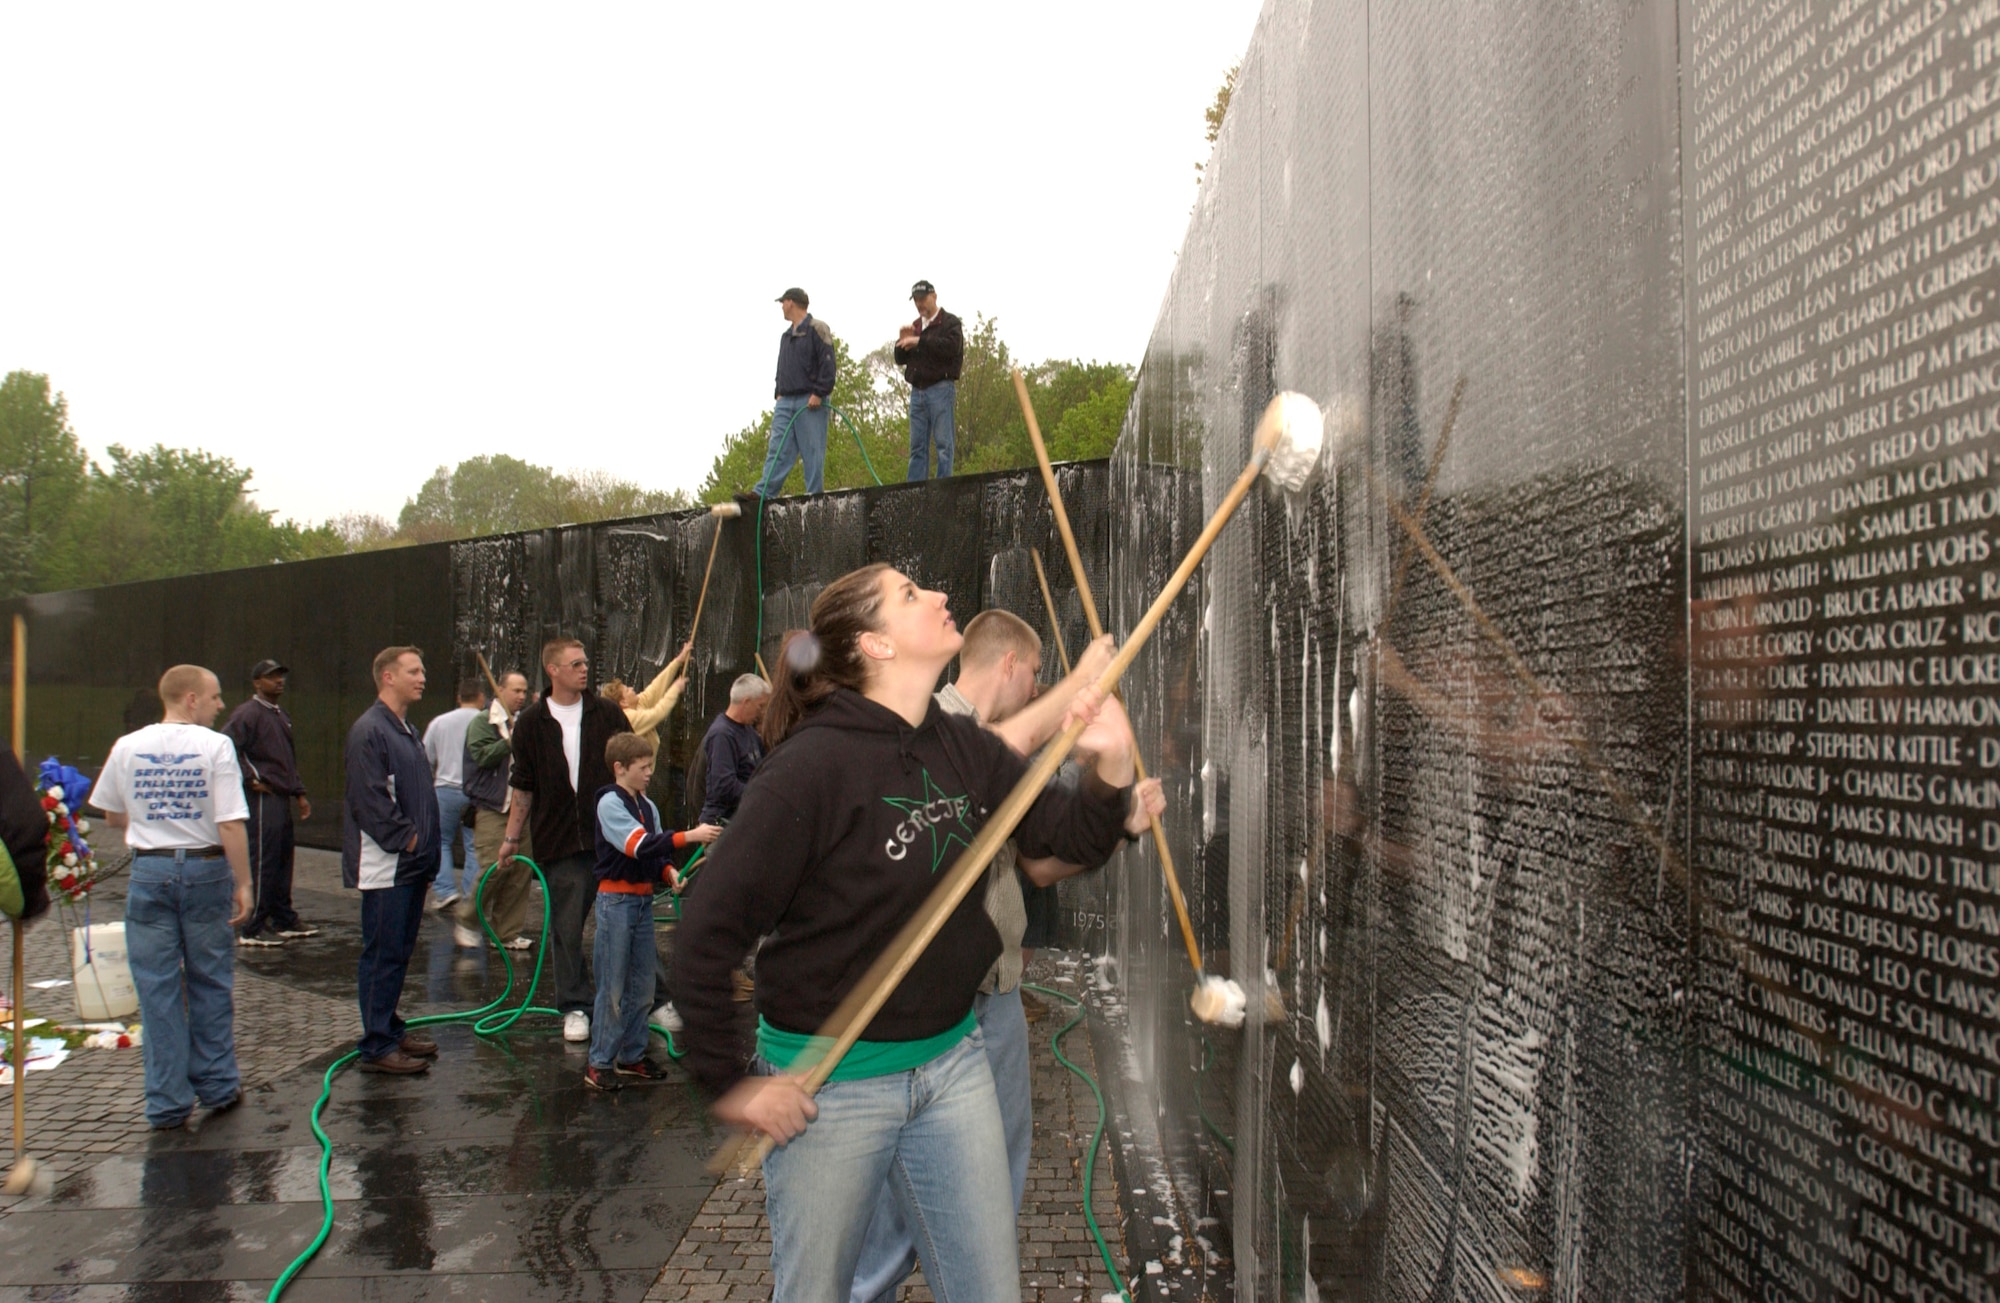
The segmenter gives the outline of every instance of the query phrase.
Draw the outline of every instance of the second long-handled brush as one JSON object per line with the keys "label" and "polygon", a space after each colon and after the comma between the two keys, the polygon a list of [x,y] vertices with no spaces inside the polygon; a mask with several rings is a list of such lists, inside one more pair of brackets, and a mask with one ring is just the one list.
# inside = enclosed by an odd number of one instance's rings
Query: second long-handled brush
{"label": "second long-handled brush", "polygon": [[[52,1186],[52,1174],[25,1149],[25,1047],[24,1004],[25,978],[24,949],[25,926],[21,919],[11,920],[13,950],[11,999],[13,1015],[12,1042],[12,1109],[14,1160],[0,1186],[0,1195],[46,1194]],[[26,771],[26,626],[24,617],[18,614],[13,617],[12,741],[15,757]]]}
{"label": "second long-handled brush", "polygon": [[[970,890],[983,881],[988,867],[1087,727],[1079,721],[1070,723],[1043,750],[918,909],[840,1003],[811,1042],[816,1059],[801,1058],[792,1064],[808,1094],[818,1092]],[[1288,492],[1302,487],[1317,461],[1325,430],[1316,406],[1300,395],[1280,394],[1266,410],[1255,431],[1253,455],[1188,552],[1093,687],[1101,694],[1110,694],[1254,484],[1266,473]],[[774,1145],[769,1136],[761,1136],[745,1161],[746,1168],[759,1165]],[[720,1154],[712,1167],[727,1167],[742,1148]]]}
{"label": "second long-handled brush", "polygon": [[732,502],[712,504],[709,514],[716,519],[714,534],[695,611],[690,626],[687,642],[691,645],[698,629],[721,536],[721,525],[723,520],[741,517],[742,510],[739,504]]}
{"label": "second long-handled brush", "polygon": [[[1189,1006],[1201,1021],[1231,1026],[1242,1024],[1248,999],[1240,984],[1231,979],[1207,974],[1166,836],[1157,816],[1149,821],[1164,880],[1197,981]],[[1092,638],[1102,637],[1103,628],[1022,372],[1013,370],[1013,381],[1043,480]],[[1148,776],[1143,760],[1135,747],[1133,758],[1137,777],[1143,782]],[[1045,577],[1043,581],[1045,600],[1049,597]]]}

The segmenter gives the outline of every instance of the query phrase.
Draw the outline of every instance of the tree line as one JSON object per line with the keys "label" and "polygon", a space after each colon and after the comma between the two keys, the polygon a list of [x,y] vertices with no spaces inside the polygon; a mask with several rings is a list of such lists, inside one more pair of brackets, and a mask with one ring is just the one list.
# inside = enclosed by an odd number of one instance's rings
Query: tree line
{"label": "tree line", "polygon": [[[90,458],[70,423],[66,401],[45,375],[21,369],[0,379],[0,540],[0,597],[159,578],[551,526],[676,511],[754,489],[770,435],[770,409],[726,438],[697,494],[652,490],[601,471],[558,471],[503,454],[482,455],[439,468],[411,495],[396,518],[347,512],[318,523],[297,522],[255,505],[252,467],[199,449],[109,447],[103,460]],[[856,362],[847,344],[835,336],[840,365],[825,474],[828,490],[902,481],[907,471],[907,388],[885,343]],[[1010,378],[1016,362],[992,319],[977,314],[966,330],[965,368],[957,389],[955,474],[1032,465],[1034,457]],[[1117,439],[1135,380],[1130,366],[1094,362],[1050,361],[1022,365],[1052,459],[1075,460],[1107,456]],[[784,492],[802,492],[802,473],[795,469]]]}

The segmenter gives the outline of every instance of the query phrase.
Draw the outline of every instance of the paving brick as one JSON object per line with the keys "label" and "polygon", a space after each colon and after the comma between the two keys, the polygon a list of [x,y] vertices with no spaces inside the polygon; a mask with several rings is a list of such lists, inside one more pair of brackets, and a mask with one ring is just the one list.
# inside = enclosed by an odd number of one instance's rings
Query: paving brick
{"label": "paving brick", "polygon": [[[1085,1146],[1097,1122],[1095,1097],[1050,1053],[1049,1038],[1064,1020],[1043,1019],[1029,1028],[1035,1123],[1028,1187],[1020,1220],[1024,1303],[1091,1303],[1114,1289],[1082,1214],[1081,1177]],[[645,1297],[651,1303],[682,1299],[715,1300],[719,1303],[761,1303],[771,1297],[768,1227],[763,1215],[762,1174],[720,1180]],[[1117,1259],[1125,1255],[1108,1147],[1100,1144],[1096,1164],[1097,1196],[1093,1206]],[[1080,1026],[1064,1040],[1065,1053],[1084,1070],[1096,1074],[1088,1031]],[[713,1271],[724,1249],[742,1253],[744,1269],[724,1269],[715,1285],[690,1283],[686,1273]],[[931,1303],[932,1295],[918,1273],[898,1292],[899,1303]]]}

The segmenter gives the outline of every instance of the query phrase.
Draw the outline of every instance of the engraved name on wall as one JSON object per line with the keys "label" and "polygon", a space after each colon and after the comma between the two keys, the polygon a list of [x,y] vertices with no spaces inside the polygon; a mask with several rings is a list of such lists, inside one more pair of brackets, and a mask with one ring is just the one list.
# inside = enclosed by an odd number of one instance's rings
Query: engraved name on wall
{"label": "engraved name on wall", "polygon": [[1700,1141],[1692,1294],[1723,1299],[1993,1299],[2000,1278],[2000,1176],[1995,1114],[2000,1055],[2000,496],[1993,470],[2000,401],[2000,5],[1991,1],[1695,2],[1687,8],[1684,120],[1690,444],[1694,829]]}

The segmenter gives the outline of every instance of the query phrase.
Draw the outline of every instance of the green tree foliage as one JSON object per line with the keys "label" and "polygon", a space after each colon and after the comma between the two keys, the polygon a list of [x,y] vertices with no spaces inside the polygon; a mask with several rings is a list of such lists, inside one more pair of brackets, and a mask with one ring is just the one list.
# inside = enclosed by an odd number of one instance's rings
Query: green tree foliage
{"label": "green tree foliage", "polygon": [[0,595],[10,596],[59,586],[69,557],[79,501],[86,485],[87,458],[68,421],[66,401],[60,394],[51,394],[48,376],[17,370],[0,379],[0,535],[9,542],[0,552]]}
{"label": "green tree foliage", "polygon": [[[1218,139],[1229,108],[1240,69],[1240,62],[1229,69],[1212,102],[1204,111],[1205,140],[1212,147]],[[1196,162],[1195,167],[1198,186],[1205,169],[1205,162]]]}
{"label": "green tree foliage", "polygon": [[479,535],[673,511],[691,505],[686,493],[648,490],[599,470],[564,474],[504,454],[475,456],[452,467],[440,466],[412,498],[405,502],[393,534],[378,517],[350,516],[333,523],[333,528],[357,548],[442,541]]}
{"label": "green tree foliage", "polygon": [[305,528],[257,507],[247,494],[253,471],[225,457],[159,445],[136,453],[114,444],[108,450],[109,468],[93,462],[75,518],[77,528],[61,581],[62,586],[91,586],[303,559],[341,550],[333,531],[325,526]]}

